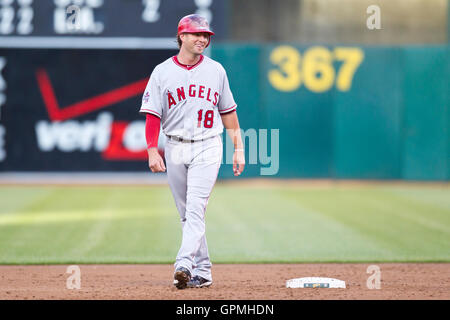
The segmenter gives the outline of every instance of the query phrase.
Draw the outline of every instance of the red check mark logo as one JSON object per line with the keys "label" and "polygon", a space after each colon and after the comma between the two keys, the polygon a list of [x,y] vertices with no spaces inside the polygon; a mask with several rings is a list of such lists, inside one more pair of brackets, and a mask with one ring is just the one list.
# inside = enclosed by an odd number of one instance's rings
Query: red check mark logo
{"label": "red check mark logo", "polygon": [[[146,78],[121,87],[81,101],[65,107],[61,108],[58,103],[53,87],[47,72],[45,69],[39,69],[36,73],[37,82],[49,116],[52,121],[63,121],[96,111],[138,95],[141,95],[145,89],[148,79]],[[129,151],[123,145],[123,137],[127,122],[116,121],[112,124],[111,133],[111,138],[109,146],[103,151],[102,156],[105,160],[143,160],[147,158],[147,154],[146,150],[138,151]]]}
{"label": "red check mark logo", "polygon": [[74,118],[82,115],[87,114],[106,107],[120,102],[135,96],[142,94],[145,89],[148,79],[146,78],[118,88],[90,98],[81,101],[65,107],[60,108],[54,90],[47,72],[45,69],[39,69],[36,73],[37,82],[46,108],[50,118],[53,121],[62,121]]}

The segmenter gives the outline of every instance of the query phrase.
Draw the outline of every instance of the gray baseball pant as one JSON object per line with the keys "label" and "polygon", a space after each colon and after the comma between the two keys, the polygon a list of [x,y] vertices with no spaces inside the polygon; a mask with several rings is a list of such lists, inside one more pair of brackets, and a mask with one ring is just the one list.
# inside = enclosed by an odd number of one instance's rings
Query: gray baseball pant
{"label": "gray baseball pant", "polygon": [[216,136],[203,141],[193,142],[182,142],[166,139],[165,154],[168,180],[181,221],[182,229],[182,243],[176,258],[175,269],[183,267],[189,270],[192,276],[200,276],[212,282],[211,268],[212,264],[210,260],[206,238],[205,215],[206,209],[211,192],[216,181],[222,158],[222,141],[220,136]]}

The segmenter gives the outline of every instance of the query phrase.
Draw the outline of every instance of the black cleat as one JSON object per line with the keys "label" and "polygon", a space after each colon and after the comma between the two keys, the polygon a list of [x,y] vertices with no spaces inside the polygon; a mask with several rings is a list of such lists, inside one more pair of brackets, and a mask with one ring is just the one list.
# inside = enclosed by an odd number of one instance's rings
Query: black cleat
{"label": "black cleat", "polygon": [[203,278],[199,276],[195,276],[187,283],[187,287],[190,288],[197,288],[208,287],[212,284],[212,280],[208,280]]}

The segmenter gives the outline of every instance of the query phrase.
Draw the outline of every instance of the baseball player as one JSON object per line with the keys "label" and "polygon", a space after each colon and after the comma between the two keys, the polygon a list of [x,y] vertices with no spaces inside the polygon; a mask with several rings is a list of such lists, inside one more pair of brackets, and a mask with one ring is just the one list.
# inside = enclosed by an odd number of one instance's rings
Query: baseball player
{"label": "baseball player", "polygon": [[[241,134],[236,109],[236,104],[230,89],[226,72],[221,64],[201,54],[210,43],[210,38],[213,34],[205,17],[195,14],[183,17],[179,22],[177,37],[179,53],[156,66],[151,75],[143,97],[140,113],[146,114],[146,136],[148,148],[148,163],[152,172],[163,172],[167,170],[168,181],[181,219],[182,231],[182,242],[175,261],[174,284],[178,289],[198,287],[207,287],[212,284],[211,265],[205,234],[205,213],[209,197],[216,181],[222,158],[222,145],[221,134],[225,126],[234,144],[233,167],[235,177],[244,171],[245,159]],[[167,137],[165,149],[165,163],[158,152],[157,147],[160,125]]]}

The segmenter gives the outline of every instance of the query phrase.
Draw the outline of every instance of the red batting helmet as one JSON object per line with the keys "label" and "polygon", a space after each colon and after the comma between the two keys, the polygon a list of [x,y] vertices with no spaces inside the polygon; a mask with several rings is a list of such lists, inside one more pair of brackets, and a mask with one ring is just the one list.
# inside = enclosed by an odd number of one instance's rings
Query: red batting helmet
{"label": "red batting helmet", "polygon": [[[179,21],[178,28],[178,36],[183,33],[208,33],[210,36],[215,34],[210,29],[208,21],[203,17],[197,14],[191,14],[184,17]],[[208,47],[209,43],[210,42],[205,46]]]}

